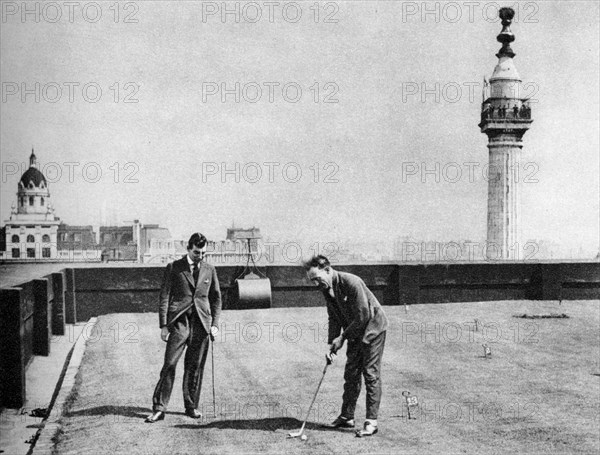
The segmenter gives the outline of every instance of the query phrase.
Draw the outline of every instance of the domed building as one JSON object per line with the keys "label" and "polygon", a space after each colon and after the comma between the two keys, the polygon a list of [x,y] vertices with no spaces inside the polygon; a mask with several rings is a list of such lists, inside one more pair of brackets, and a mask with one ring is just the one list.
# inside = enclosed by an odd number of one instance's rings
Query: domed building
{"label": "domed building", "polygon": [[99,226],[100,241],[92,225],[75,226],[63,223],[55,214],[50,199],[50,194],[47,180],[39,168],[37,158],[32,148],[29,167],[22,175],[18,183],[17,202],[12,205],[10,218],[5,221],[5,226],[0,229],[0,262],[43,262],[47,261],[82,262],[118,261],[161,262],[172,259],[175,253],[175,244],[168,230],[155,224],[141,225],[137,219],[129,226]]}
{"label": "domed building", "polygon": [[60,220],[54,213],[50,200],[50,195],[47,181],[43,173],[39,170],[36,156],[33,150],[30,156],[30,167],[21,177],[18,184],[17,203],[12,205],[10,218],[5,222],[6,248],[8,258],[17,259],[52,259],[58,257],[57,246],[57,233]]}

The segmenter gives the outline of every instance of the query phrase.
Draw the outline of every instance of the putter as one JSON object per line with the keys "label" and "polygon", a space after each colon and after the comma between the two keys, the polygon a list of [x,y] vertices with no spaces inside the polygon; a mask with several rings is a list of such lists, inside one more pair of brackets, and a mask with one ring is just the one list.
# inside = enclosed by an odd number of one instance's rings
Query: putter
{"label": "putter", "polygon": [[326,373],[329,363],[326,363],[320,380],[309,407],[304,421],[300,430],[296,432],[291,432],[288,434],[288,438],[294,438],[301,437],[303,434],[305,426],[310,414],[310,412],[315,401]]}
{"label": "putter", "polygon": [[211,360],[212,366],[211,370],[212,374],[212,382],[213,404],[213,418],[216,418],[216,409],[215,388],[215,383],[214,362],[214,337],[211,336]]}

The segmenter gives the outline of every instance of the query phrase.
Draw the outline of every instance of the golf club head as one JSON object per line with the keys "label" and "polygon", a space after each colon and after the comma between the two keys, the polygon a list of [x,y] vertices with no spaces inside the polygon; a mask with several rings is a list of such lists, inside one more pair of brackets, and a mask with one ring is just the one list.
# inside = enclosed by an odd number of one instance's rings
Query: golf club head
{"label": "golf club head", "polygon": [[292,432],[288,433],[288,438],[294,438],[301,437],[301,436],[303,433],[303,429],[300,430],[296,432]]}

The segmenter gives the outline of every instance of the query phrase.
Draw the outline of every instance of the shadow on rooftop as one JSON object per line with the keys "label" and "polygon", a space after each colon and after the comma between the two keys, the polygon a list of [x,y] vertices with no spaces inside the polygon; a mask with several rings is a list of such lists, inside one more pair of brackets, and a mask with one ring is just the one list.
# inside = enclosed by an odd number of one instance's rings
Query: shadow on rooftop
{"label": "shadow on rooftop", "polygon": [[115,415],[136,418],[144,418],[151,413],[151,409],[147,407],[131,406],[120,406],[104,405],[76,411],[70,411],[66,413],[66,417],[89,416],[102,416]]}
{"label": "shadow on rooftop", "polygon": [[[278,431],[298,431],[302,427],[302,422],[294,418],[278,417],[280,418],[249,419],[243,420],[220,420],[204,424],[182,424],[173,426],[176,428],[197,430],[200,429],[224,429],[247,430]],[[333,431],[341,431],[328,427],[324,427],[322,423],[307,422],[305,429],[308,430]]]}

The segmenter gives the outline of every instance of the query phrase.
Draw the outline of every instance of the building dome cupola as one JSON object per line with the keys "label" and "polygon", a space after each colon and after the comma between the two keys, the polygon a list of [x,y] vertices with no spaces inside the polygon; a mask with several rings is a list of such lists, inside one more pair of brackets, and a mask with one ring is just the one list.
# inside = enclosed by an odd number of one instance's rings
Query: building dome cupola
{"label": "building dome cupola", "polygon": [[19,183],[19,187],[24,189],[47,188],[47,182],[43,174],[38,168],[37,158],[35,154],[33,148],[30,157],[30,167],[22,176]]}
{"label": "building dome cupola", "polygon": [[32,148],[32,152],[30,156],[30,167],[34,167],[37,168],[37,158],[34,152],[33,146]]}

